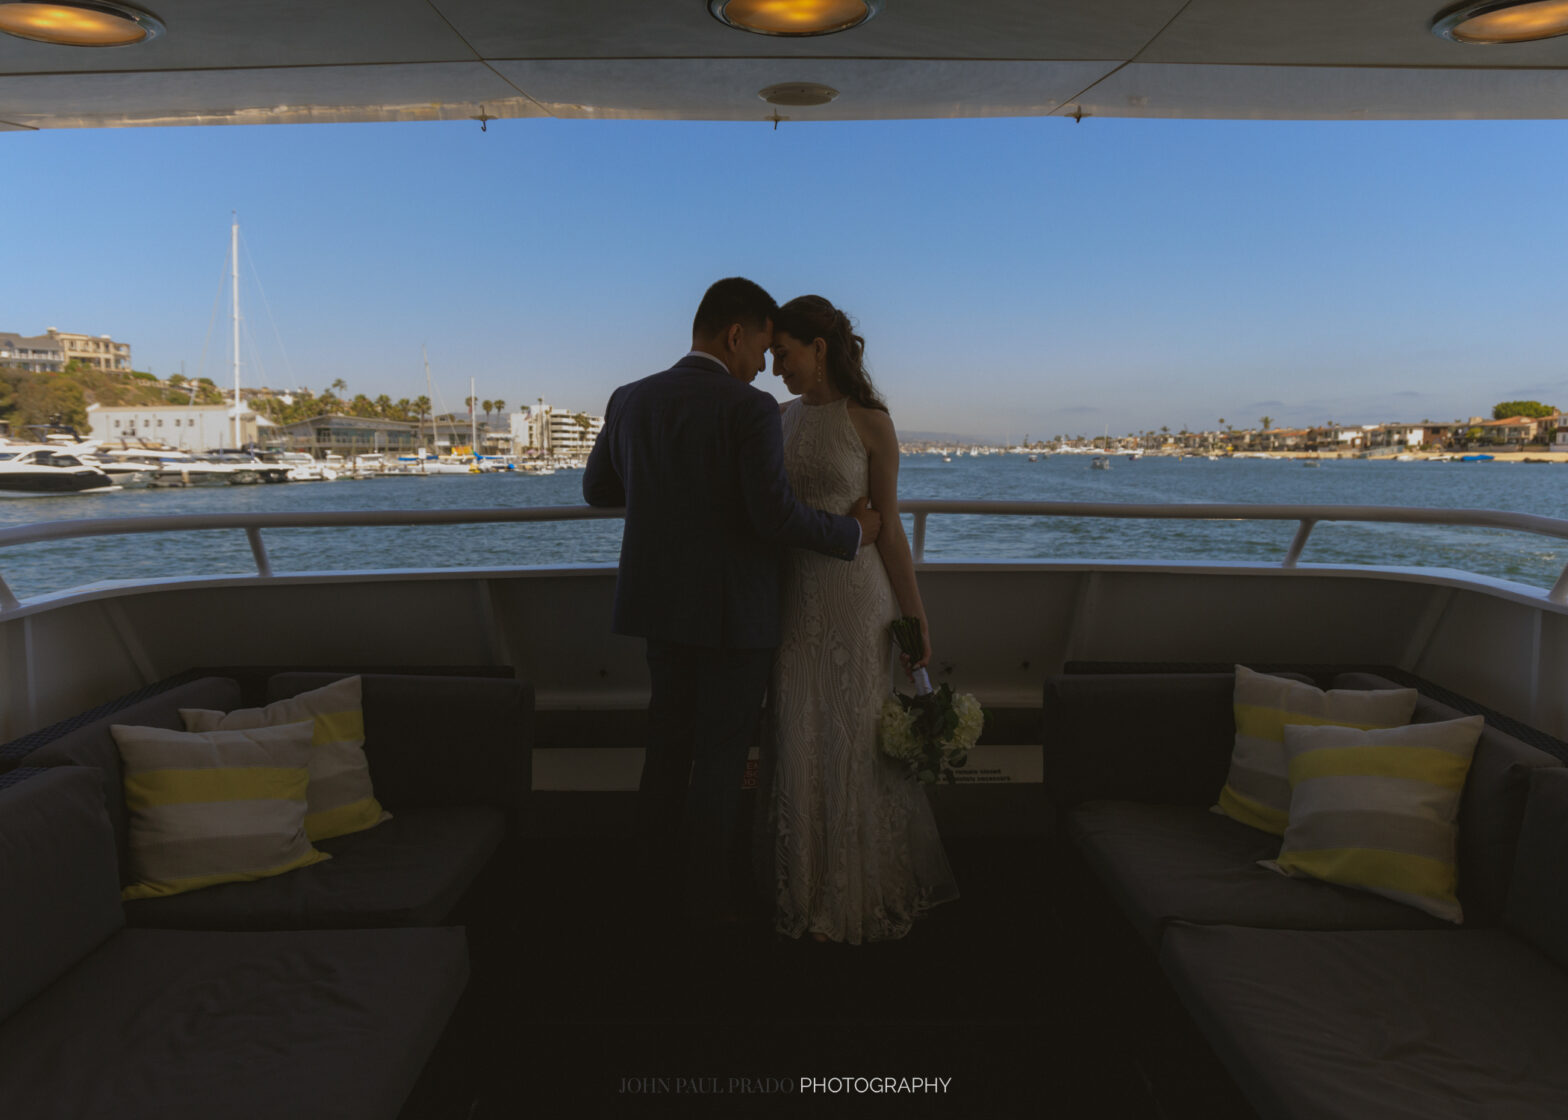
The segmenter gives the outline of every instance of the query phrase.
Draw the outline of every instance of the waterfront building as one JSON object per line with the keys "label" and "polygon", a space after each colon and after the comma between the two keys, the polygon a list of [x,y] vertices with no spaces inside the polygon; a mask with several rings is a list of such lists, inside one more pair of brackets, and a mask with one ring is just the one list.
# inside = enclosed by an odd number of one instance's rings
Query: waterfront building
{"label": "waterfront building", "polygon": [[0,332],[0,365],[35,372],[60,372],[70,361],[79,361],[105,372],[130,372],[131,364],[129,344],[116,342],[108,335],[93,336],[62,331],[50,326],[42,336],[24,337],[11,332]]}
{"label": "waterfront building", "polygon": [[[413,422],[339,415],[321,415],[310,419],[278,426],[275,433],[289,450],[305,451],[318,459],[329,452],[349,457],[379,453],[397,455],[412,455],[420,444],[421,425]],[[426,424],[422,429],[428,434],[430,426]]]}
{"label": "waterfront building", "polygon": [[[318,458],[330,452],[347,457],[375,454],[412,455],[421,447],[438,454],[448,453],[455,447],[466,447],[471,441],[471,428],[468,419],[446,416],[420,422],[330,414],[323,414],[316,417],[278,426],[272,439],[290,450],[304,451]],[[479,424],[482,439],[484,426]]]}
{"label": "waterfront building", "polygon": [[1367,445],[1368,449],[1383,448],[1402,448],[1415,449],[1435,440],[1436,434],[1429,422],[1420,423],[1392,423],[1374,426],[1367,433]]}
{"label": "waterfront building", "polygon": [[556,408],[541,401],[511,414],[510,421],[513,453],[550,457],[584,457],[590,452],[604,424],[603,417]]}
{"label": "waterfront building", "polygon": [[63,348],[58,339],[48,335],[25,337],[12,332],[0,332],[0,367],[32,372],[58,372],[63,369],[65,360]]}
{"label": "waterfront building", "polygon": [[47,329],[47,334],[60,342],[64,355],[65,362],[80,361],[103,372],[128,372],[132,369],[130,344],[115,341],[108,335],[93,336],[59,331],[52,327]]}
{"label": "waterfront building", "polygon": [[[87,407],[90,436],[107,443],[154,442],[185,451],[198,452],[214,448],[236,446],[232,405],[173,405],[105,406],[94,403]],[[265,443],[267,437],[264,433],[274,428],[273,422],[247,407],[241,407],[239,440],[240,446]]]}

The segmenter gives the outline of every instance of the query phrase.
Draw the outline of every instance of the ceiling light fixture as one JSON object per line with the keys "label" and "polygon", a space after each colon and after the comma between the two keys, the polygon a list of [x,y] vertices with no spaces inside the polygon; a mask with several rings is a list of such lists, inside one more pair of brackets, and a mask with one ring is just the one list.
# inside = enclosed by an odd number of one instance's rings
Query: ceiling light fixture
{"label": "ceiling light fixture", "polygon": [[1527,42],[1568,34],[1568,0],[1470,0],[1441,14],[1433,21],[1432,32],[1446,38],[1463,44],[1499,44]]}
{"label": "ceiling light fixture", "polygon": [[774,85],[760,90],[758,96],[768,103],[781,106],[798,107],[818,106],[828,104],[840,94],[837,90],[819,83],[803,82],[793,82]]}
{"label": "ceiling light fixture", "polygon": [[849,29],[867,21],[883,7],[883,0],[708,0],[708,6],[714,18],[731,27],[760,34],[795,37],[825,35]]}
{"label": "ceiling light fixture", "polygon": [[158,18],[145,11],[110,0],[20,0],[20,2],[0,2],[0,30],[15,37],[51,44],[88,47],[109,47],[135,45],[152,39],[164,33],[164,25]]}

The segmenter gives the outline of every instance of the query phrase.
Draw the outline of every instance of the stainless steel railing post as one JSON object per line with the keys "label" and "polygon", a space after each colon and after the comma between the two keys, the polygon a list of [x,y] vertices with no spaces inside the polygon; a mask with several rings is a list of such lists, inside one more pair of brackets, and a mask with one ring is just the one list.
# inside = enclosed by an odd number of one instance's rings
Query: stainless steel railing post
{"label": "stainless steel railing post", "polygon": [[245,529],[246,534],[260,577],[271,577],[273,573],[270,563],[270,558],[261,536],[261,528],[252,526]]}
{"label": "stainless steel railing post", "polygon": [[1292,568],[1296,567],[1311,531],[1317,522],[1312,518],[1302,518],[1281,567]]}

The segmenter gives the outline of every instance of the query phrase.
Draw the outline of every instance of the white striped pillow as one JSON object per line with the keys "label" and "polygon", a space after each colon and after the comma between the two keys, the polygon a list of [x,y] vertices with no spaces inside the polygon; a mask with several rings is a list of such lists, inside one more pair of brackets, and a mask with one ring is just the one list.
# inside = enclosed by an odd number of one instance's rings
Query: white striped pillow
{"label": "white striped pillow", "polygon": [[193,733],[126,725],[110,726],[122,760],[129,831],[128,861],[132,883],[121,891],[123,900],[168,896],[220,883],[267,878],[330,858],[312,846],[305,832],[306,793],[313,724],[297,723],[251,730]]}
{"label": "white striped pillow", "polygon": [[1271,834],[1285,835],[1291,800],[1284,747],[1285,724],[1387,728],[1408,724],[1419,696],[1416,689],[1378,690],[1337,689],[1325,692],[1309,684],[1260,673],[1237,664],[1234,694],[1235,737],[1229,772],[1214,811]]}
{"label": "white striped pillow", "polygon": [[1286,726],[1285,741],[1292,795],[1289,824],[1278,859],[1259,863],[1289,876],[1306,876],[1375,893],[1457,924],[1464,918],[1457,894],[1457,843],[1459,802],[1485,719],[1480,715],[1369,732],[1345,727]]}
{"label": "white striped pillow", "polygon": [[360,676],[354,676],[259,708],[241,709],[227,713],[203,709],[179,709],[188,731],[238,730],[279,725],[308,720],[314,723],[313,747],[309,761],[307,833],[313,842],[374,827],[391,816],[375,798],[367,759],[363,749],[365,740]]}

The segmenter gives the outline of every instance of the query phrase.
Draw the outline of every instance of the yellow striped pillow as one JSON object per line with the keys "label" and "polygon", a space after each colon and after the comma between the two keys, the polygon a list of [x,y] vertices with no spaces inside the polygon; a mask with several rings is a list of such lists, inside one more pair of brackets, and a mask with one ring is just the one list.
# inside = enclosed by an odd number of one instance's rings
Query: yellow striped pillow
{"label": "yellow striped pillow", "polygon": [[1286,726],[1285,741],[1292,795],[1289,824],[1279,857],[1262,865],[1290,876],[1306,876],[1381,895],[1455,923],[1462,923],[1462,909],[1456,894],[1458,813],[1465,781],[1485,719],[1478,715],[1448,721],[1369,731],[1337,727]]}
{"label": "yellow striped pillow", "polygon": [[1284,836],[1292,797],[1286,769],[1283,728],[1286,724],[1347,726],[1365,729],[1396,727],[1409,723],[1419,695],[1415,689],[1324,691],[1306,683],[1255,672],[1237,664],[1234,695],[1235,737],[1229,773],[1213,810],[1273,835]]}
{"label": "yellow striped pillow", "polygon": [[132,883],[121,891],[124,900],[167,896],[221,883],[269,877],[331,858],[313,847],[305,833],[307,765],[311,750],[312,723],[299,723],[245,731],[194,733],[125,725],[111,725],[122,763],[129,832],[128,859]]}
{"label": "yellow striped pillow", "polygon": [[361,678],[356,675],[260,708],[242,709],[227,713],[202,709],[179,709],[188,731],[237,730],[279,725],[308,720],[314,723],[313,747],[309,762],[307,833],[313,842],[367,829],[391,818],[374,795],[368,764],[363,748],[365,740],[361,698]]}

